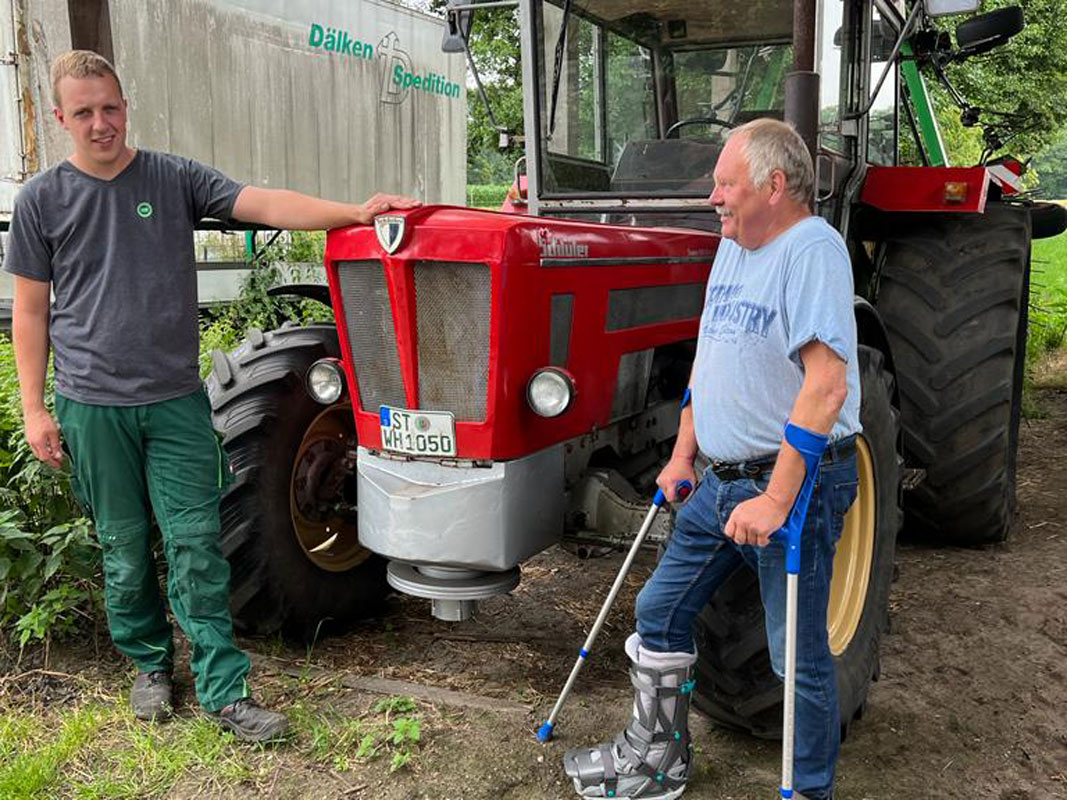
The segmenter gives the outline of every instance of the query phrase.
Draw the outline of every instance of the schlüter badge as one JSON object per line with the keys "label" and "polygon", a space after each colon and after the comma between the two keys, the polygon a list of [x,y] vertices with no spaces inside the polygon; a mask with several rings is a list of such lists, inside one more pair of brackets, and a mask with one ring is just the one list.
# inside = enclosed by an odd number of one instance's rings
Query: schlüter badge
{"label": "schl\u00fcter badge", "polygon": [[397,215],[380,215],[375,218],[375,228],[378,239],[383,249],[389,254],[395,253],[402,243],[405,231],[405,217]]}

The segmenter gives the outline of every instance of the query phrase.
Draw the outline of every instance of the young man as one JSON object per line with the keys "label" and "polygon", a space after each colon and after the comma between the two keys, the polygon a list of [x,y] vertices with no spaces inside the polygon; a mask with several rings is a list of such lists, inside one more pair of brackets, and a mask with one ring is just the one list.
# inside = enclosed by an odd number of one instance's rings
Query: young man
{"label": "young man", "polygon": [[596,748],[567,752],[563,764],[582,797],[676,798],[685,790],[691,756],[687,720],[694,654],[692,622],[721,584],[742,561],[758,572],[773,665],[778,676],[784,675],[785,557],[783,544],[768,540],[784,523],[805,475],[803,457],[782,439],[787,421],[830,438],[802,535],[802,575],[799,588],[795,785],[807,800],[828,800],[832,795],[840,732],[834,664],[828,642],[826,622],[834,550],[856,490],[855,434],[859,432],[860,396],[850,260],[843,239],[824,220],[811,214],[814,170],[805,144],[791,127],[775,120],[758,120],[733,130],[715,168],[715,189],[710,199],[722,218],[722,239],[709,279],[691,383],[692,404],[682,412],[677,444],[657,482],[670,501],[680,480],[696,481],[693,463],[699,450],[713,463],[685,505],[681,506],[664,555],[636,601],[637,630],[626,643],[636,692],[633,721],[614,741]]}
{"label": "young man", "polygon": [[[59,467],[66,449],[72,461],[72,487],[93,517],[103,553],[106,605],[112,639],[139,669],[130,697],[135,715],[143,719],[160,719],[171,714],[172,633],[159,595],[149,539],[152,512],[163,534],[171,609],[192,643],[191,663],[201,706],[242,740],[265,741],[283,736],[289,724],[284,715],[258,707],[246,688],[249,659],[235,644],[228,606],[229,567],[220,550],[219,503],[224,463],[211,423],[209,404],[198,375],[198,315],[193,226],[207,216],[293,229],[321,229],[371,222],[376,212],[418,205],[407,198],[379,194],[360,205],[331,202],[287,191],[244,186],[199,163],[168,154],[130,148],[126,143],[127,103],[112,64],[94,52],[73,50],[56,58],[51,72],[55,117],[72,138],[73,156],[29,181],[16,198],[4,268],[15,275],[13,334],[27,440],[38,459]],[[57,422],[45,408],[44,387],[49,348],[54,352]]]}

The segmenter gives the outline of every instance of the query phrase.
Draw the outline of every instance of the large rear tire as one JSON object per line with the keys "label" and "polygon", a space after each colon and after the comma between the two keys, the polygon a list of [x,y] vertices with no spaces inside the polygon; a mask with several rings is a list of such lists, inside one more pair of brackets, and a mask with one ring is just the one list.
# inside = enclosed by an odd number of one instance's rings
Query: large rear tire
{"label": "large rear tire", "polygon": [[335,327],[317,324],[306,328],[286,327],[270,332],[250,331],[245,341],[231,353],[214,352],[214,369],[207,382],[215,427],[222,433],[234,480],[221,501],[223,551],[231,565],[231,608],[237,629],[258,635],[277,631],[307,641],[327,632],[340,630],[354,620],[376,615],[387,593],[383,561],[359,545],[356,528],[356,483],[353,473],[357,440],[351,407],[343,403],[326,407],[315,402],[303,387],[306,369],[319,358],[340,356]]}
{"label": "large rear tire", "polygon": [[1008,535],[1016,504],[1015,479],[1027,322],[1031,220],[1028,208],[990,202],[984,214],[913,214],[890,228],[876,305],[887,327],[900,387],[905,453],[908,465],[926,469],[926,479],[905,497],[906,531],[952,544],[976,545],[1005,540]]}
{"label": "large rear tire", "polygon": [[[859,352],[862,401],[861,420],[864,431],[857,439],[858,494],[846,520],[835,558],[828,622],[831,649],[835,658],[843,734],[864,709],[870,682],[878,676],[879,641],[888,621],[888,596],[893,573],[895,542],[901,519],[899,500],[898,415],[891,403],[893,384],[880,352],[861,345]],[[771,667],[757,576],[750,568],[741,565],[720,588],[693,624],[698,652],[695,706],[720,724],[766,738],[781,737],[783,686]]]}

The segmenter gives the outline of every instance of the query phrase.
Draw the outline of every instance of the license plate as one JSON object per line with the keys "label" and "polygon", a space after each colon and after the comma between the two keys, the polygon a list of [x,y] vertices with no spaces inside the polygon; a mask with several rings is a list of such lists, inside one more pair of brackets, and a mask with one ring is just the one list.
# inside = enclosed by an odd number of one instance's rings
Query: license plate
{"label": "license plate", "polygon": [[413,411],[385,406],[380,406],[380,423],[382,447],[391,451],[414,455],[445,456],[456,456],[455,424],[453,414],[446,412]]}

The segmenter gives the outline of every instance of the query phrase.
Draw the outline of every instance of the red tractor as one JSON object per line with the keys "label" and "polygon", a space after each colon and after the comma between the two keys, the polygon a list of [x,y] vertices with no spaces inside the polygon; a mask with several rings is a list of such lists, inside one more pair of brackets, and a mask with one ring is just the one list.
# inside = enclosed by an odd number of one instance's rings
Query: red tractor
{"label": "red tractor", "polygon": [[[525,88],[526,168],[510,214],[437,206],[378,217],[375,227],[331,231],[325,259],[336,324],[251,333],[234,353],[217,353],[208,388],[236,480],[223,501],[224,549],[232,565],[234,618],[244,630],[313,636],[321,625],[374,614],[388,587],[431,600],[435,617],[465,620],[479,600],[514,588],[522,561],[559,541],[618,543],[635,530],[677,429],[679,401],[688,379],[706,281],[719,240],[717,216],[707,200],[724,131],[752,118],[769,116],[790,120],[808,142],[817,166],[817,211],[840,229],[853,255],[863,400],[859,455],[860,489],[837,554],[828,624],[839,677],[843,721],[863,710],[887,616],[896,535],[904,519],[915,534],[966,545],[1002,540],[1012,520],[1031,238],[1063,230],[1063,214],[1020,195],[1019,164],[1011,158],[972,167],[947,167],[920,70],[944,79],[946,66],[1005,41],[1023,25],[1017,8],[972,18],[957,28],[955,46],[930,17],[963,8],[970,0],[758,0],[696,4],[679,0],[518,0]],[[770,669],[755,576],[742,567],[717,594],[698,623],[698,706],[721,722],[766,736],[780,729],[781,685]],[[466,49],[472,6],[452,7],[448,45]],[[998,131],[988,127],[989,159]],[[963,104],[975,122],[983,113]]]}

